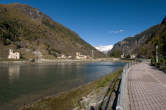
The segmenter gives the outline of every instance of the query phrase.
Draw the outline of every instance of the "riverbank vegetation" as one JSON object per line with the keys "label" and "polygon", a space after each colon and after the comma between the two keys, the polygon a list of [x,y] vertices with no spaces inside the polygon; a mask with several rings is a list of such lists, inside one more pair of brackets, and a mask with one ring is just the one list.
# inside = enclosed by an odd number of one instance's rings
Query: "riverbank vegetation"
{"label": "riverbank vegetation", "polygon": [[78,102],[81,98],[86,96],[93,91],[96,91],[96,93],[99,89],[100,88],[108,86],[115,78],[120,77],[120,76],[122,72],[122,68],[120,68],[120,69],[95,81],[91,82],[87,84],[71,90],[67,92],[64,92],[56,96],[51,96],[40,100],[31,105],[24,106],[24,107],[19,110],[70,110],[77,106],[78,106]]}

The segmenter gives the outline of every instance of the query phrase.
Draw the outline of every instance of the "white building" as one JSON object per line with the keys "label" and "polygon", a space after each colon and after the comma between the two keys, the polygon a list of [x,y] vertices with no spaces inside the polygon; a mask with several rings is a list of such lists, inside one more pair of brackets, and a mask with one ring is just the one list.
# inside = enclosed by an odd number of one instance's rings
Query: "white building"
{"label": "white building", "polygon": [[87,59],[87,56],[85,55],[81,55],[80,52],[76,52],[76,59]]}
{"label": "white building", "polygon": [[132,54],[134,55],[130,55],[131,60],[132,59],[135,59],[136,57],[136,55]]}
{"label": "white building", "polygon": [[56,58],[60,59],[65,59],[66,57],[66,56],[62,54],[62,55]]}
{"label": "white building", "polygon": [[19,52],[15,52],[11,49],[9,49],[9,52],[8,59],[20,59],[20,53]]}
{"label": "white building", "polygon": [[70,59],[73,57],[71,56],[66,57],[69,59]]}
{"label": "white building", "polygon": [[122,53],[121,58],[125,58],[124,53],[123,55]]}

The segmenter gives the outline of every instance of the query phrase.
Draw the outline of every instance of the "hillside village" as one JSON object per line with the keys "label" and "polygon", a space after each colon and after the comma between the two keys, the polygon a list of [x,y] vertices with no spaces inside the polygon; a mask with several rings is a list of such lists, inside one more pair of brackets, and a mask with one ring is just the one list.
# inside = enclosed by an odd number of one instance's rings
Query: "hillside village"
{"label": "hillside village", "polygon": [[[73,58],[73,56],[68,56],[64,54],[59,55],[57,58],[58,59],[75,59],[79,60],[86,59],[91,59],[94,57],[92,56],[84,55],[79,52],[76,52],[76,54]],[[12,59],[19,60],[20,58],[20,53],[15,51],[11,49],[9,49],[8,55],[8,59]],[[43,59],[43,57],[41,56],[43,56],[39,50],[35,51],[32,53],[35,55],[35,59]]]}
{"label": "hillside village", "polygon": [[[2,5],[1,3],[0,8],[1,16],[0,22],[1,26],[0,33],[0,58],[2,58],[7,59],[8,53],[8,49],[12,48],[10,49],[16,50],[21,53],[20,56],[25,59],[34,59],[38,55],[36,54],[41,54],[43,59],[49,59],[64,58],[69,57],[67,58],[75,57],[77,52],[78,52],[82,53],[77,58],[79,59],[84,57],[81,55],[91,56],[91,52],[89,51],[93,50],[95,54],[95,58],[101,58],[106,56],[101,52],[85,41],[75,32],[55,21],[44,13],[40,12],[40,10],[27,5],[21,4],[16,4]],[[14,53],[12,56],[14,57]],[[38,52],[36,51],[39,50]]]}

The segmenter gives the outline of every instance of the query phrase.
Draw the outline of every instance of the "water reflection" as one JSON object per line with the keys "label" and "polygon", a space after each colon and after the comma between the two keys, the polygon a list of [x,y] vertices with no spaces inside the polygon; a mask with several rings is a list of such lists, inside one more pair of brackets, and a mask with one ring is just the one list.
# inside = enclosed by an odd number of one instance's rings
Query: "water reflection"
{"label": "water reflection", "polygon": [[9,81],[12,82],[15,80],[19,79],[20,73],[20,65],[9,65],[8,68],[8,73]]}
{"label": "water reflection", "polygon": [[[59,93],[70,89],[97,79],[111,72],[116,70],[124,65],[123,63],[101,62],[97,62],[95,63],[84,63],[62,64],[31,64],[19,65],[9,64],[11,65],[5,64],[0,64],[0,110],[16,110],[16,106],[20,105],[25,102],[26,103],[28,103],[42,97],[50,95],[54,95]],[[11,109],[8,109],[10,104]],[[7,103],[8,105],[3,104],[3,103]],[[4,105],[6,109],[3,108]]]}

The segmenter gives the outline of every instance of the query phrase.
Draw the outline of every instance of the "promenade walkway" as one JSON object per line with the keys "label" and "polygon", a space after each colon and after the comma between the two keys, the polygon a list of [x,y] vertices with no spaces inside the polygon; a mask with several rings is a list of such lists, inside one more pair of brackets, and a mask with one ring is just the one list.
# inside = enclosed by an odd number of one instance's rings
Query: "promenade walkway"
{"label": "promenade walkway", "polygon": [[139,64],[133,65],[131,69],[129,70],[128,75],[128,86],[129,104],[130,102],[129,106],[130,110],[166,110],[166,75],[165,73],[158,70],[151,66],[150,66],[146,63],[141,63]]}

